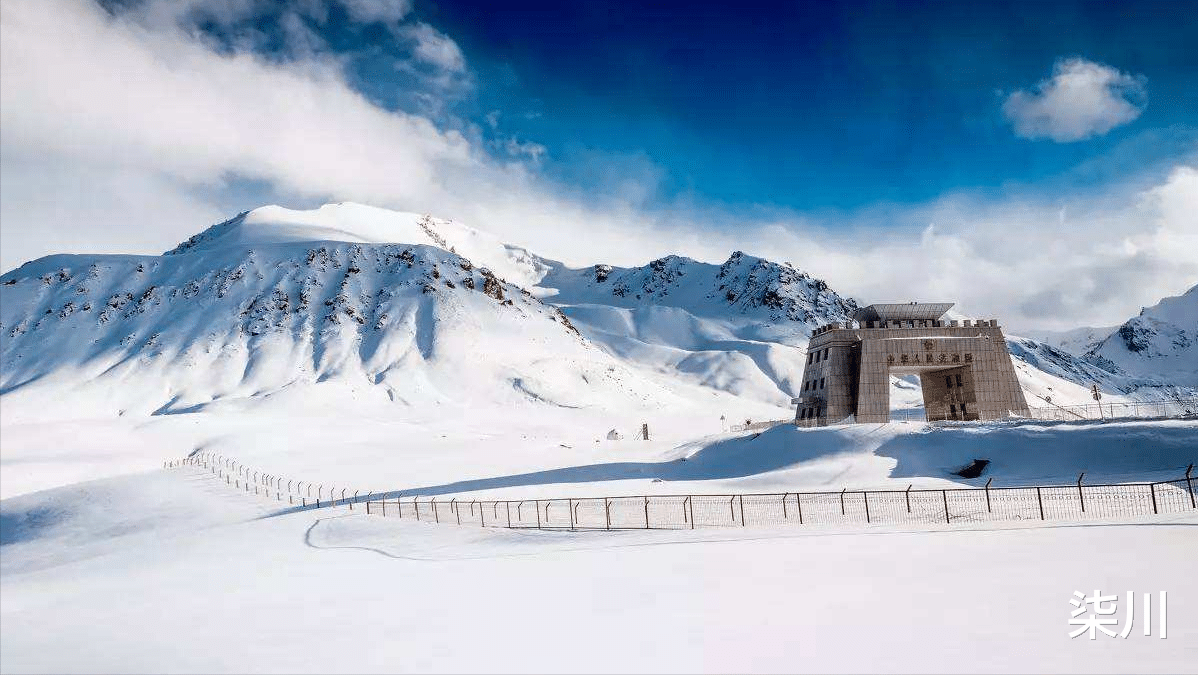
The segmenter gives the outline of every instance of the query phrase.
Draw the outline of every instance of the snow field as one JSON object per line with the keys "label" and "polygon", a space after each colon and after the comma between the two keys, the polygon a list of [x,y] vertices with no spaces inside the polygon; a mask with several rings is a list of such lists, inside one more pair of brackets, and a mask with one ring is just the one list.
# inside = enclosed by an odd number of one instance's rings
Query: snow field
{"label": "snow field", "polygon": [[[72,487],[2,502],[7,525],[17,505],[22,512],[59,509],[63,517],[28,529],[4,548],[0,610],[5,642],[0,661],[4,672],[120,671],[125,672],[371,672],[850,671],[937,672],[982,671],[1187,672],[1198,644],[1198,583],[1191,572],[1194,518],[1120,525],[909,531],[884,527],[865,532],[802,532],[791,527],[671,532],[565,533],[461,528],[370,517],[345,511],[270,516],[259,502],[215,484],[211,474],[159,471],[95,483],[82,501]],[[1169,591],[1169,636],[1087,641],[1067,638],[1072,591]],[[141,513],[138,527],[124,527],[130,512]]]}

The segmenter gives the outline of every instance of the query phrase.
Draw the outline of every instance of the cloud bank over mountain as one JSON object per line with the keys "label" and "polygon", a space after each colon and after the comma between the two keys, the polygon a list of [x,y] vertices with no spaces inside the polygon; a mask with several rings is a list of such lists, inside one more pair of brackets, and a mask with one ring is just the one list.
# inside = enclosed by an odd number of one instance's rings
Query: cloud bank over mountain
{"label": "cloud bank over mountain", "polygon": [[[732,249],[795,263],[864,300],[890,300],[928,288],[974,312],[1002,317],[1008,324],[1053,328],[1115,323],[1157,298],[1177,293],[1197,281],[1198,144],[1185,129],[1139,141],[1177,146],[1177,154],[1155,165],[1058,193],[1017,185],[979,193],[951,193],[924,204],[885,204],[844,212],[732,207],[694,197],[659,200],[652,163],[629,176],[629,163],[596,161],[594,185],[566,184],[538,170],[543,153],[497,152],[477,125],[445,115],[436,104],[439,97],[457,96],[470,71],[469,58],[450,37],[412,17],[404,4],[384,18],[415,41],[409,67],[427,75],[420,96],[430,104],[417,113],[386,106],[359,90],[338,56],[310,40],[308,48],[265,54],[251,46],[216,44],[180,21],[178,12],[111,13],[87,0],[10,1],[0,23],[2,184],[0,268],[53,252],[156,252],[230,212],[273,201],[301,206],[348,200],[460,219],[564,261],[583,264],[599,259],[628,265],[673,252],[720,263]],[[1066,79],[1028,94],[1052,103],[1073,80]]]}

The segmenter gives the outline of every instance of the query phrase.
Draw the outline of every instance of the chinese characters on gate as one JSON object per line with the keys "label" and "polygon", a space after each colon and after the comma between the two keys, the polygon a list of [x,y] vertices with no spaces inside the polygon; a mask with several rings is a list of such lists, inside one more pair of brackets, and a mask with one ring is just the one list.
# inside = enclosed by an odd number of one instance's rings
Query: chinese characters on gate
{"label": "chinese characters on gate", "polygon": [[[901,364],[938,363],[960,363],[962,362],[969,363],[973,362],[972,353],[965,353],[962,359],[962,354],[956,353],[950,354],[941,352],[938,356],[931,353],[927,353],[922,356],[919,354],[903,354],[898,357]],[[887,356],[887,364],[894,365],[896,361],[896,356],[892,354]]]}

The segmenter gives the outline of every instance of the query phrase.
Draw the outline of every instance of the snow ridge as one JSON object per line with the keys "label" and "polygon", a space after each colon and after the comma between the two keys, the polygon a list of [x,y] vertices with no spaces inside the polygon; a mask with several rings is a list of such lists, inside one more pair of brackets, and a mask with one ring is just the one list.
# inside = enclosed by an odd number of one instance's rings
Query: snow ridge
{"label": "snow ridge", "polygon": [[[168,412],[232,396],[253,396],[297,383],[339,378],[383,384],[394,398],[401,390],[417,400],[446,400],[462,388],[497,389],[508,398],[517,378],[525,391],[554,387],[539,379],[537,374],[573,363],[584,370],[614,365],[584,340],[561,312],[459,255],[424,245],[327,243],[318,245],[268,244],[249,250],[221,249],[200,254],[194,245],[165,256],[49,256],[1,276],[4,296],[0,324],[0,391],[9,394],[49,376],[116,386],[115,398],[129,397],[128,406]],[[543,363],[547,352],[561,356],[555,367]],[[561,392],[541,390],[536,396],[551,401]],[[477,378],[460,377],[463,371],[479,373]],[[214,231],[217,236],[231,226],[227,222]]]}
{"label": "snow ridge", "polygon": [[1198,388],[1198,285],[1181,295],[1163,299],[1158,304],[1143,309],[1139,315],[1128,320],[1086,352],[1084,359],[1113,373],[1138,379],[1141,386],[1151,385],[1154,380]]}

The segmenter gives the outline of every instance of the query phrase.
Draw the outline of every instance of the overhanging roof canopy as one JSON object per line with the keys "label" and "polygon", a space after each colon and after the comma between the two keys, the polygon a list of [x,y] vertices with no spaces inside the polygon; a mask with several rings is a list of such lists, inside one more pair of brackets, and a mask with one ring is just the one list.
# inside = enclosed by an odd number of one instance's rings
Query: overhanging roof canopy
{"label": "overhanging roof canopy", "polygon": [[873,304],[865,307],[859,308],[852,313],[851,318],[859,322],[878,321],[904,321],[908,320],[927,321],[939,320],[955,303],[928,303],[912,302],[907,303]]}

